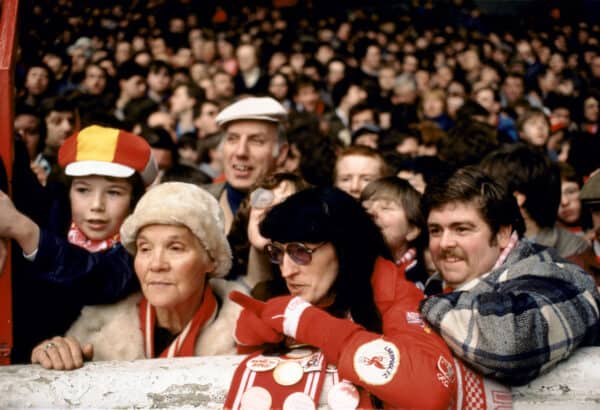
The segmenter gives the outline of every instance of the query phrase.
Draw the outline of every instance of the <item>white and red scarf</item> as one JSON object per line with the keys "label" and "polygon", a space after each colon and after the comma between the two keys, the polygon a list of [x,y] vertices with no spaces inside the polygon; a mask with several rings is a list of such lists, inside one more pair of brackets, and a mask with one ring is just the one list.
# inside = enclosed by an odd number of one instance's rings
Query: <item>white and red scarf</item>
{"label": "white and red scarf", "polygon": [[204,328],[208,325],[213,322],[216,317],[218,308],[217,301],[210,287],[206,286],[203,297],[203,302],[194,315],[181,332],[165,350],[157,356],[154,350],[154,333],[156,322],[156,310],[144,297],[139,306],[139,314],[144,343],[146,358],[153,358],[158,357],[165,358],[194,356],[196,339]]}
{"label": "white and red scarf", "polygon": [[88,238],[74,222],[72,222],[68,232],[67,236],[69,243],[76,245],[93,253],[103,251],[111,248],[115,244],[120,242],[120,236],[117,232],[113,237],[101,240],[93,240]]}

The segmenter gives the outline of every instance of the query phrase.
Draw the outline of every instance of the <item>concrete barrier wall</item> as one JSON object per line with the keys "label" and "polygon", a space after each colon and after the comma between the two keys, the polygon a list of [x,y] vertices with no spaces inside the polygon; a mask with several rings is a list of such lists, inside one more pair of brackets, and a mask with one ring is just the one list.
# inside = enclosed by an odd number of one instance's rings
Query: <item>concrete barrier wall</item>
{"label": "concrete barrier wall", "polygon": [[[146,360],[131,362],[92,362],[75,371],[47,371],[36,365],[20,365],[0,367],[0,408],[187,408],[218,409],[222,407],[234,371],[242,356],[220,356],[214,357]],[[518,410],[556,409],[567,410],[600,409],[600,348],[583,348],[548,374],[541,376],[529,385],[513,389],[514,408]]]}

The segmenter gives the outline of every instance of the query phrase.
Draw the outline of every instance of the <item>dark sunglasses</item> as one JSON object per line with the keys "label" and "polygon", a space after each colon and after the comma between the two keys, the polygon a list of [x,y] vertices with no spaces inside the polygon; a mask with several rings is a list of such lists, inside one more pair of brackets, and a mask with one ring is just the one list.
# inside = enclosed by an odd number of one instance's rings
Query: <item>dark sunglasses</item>
{"label": "dark sunglasses", "polygon": [[293,242],[284,246],[282,245],[268,244],[265,248],[270,260],[274,264],[280,264],[283,262],[284,254],[287,253],[294,262],[299,265],[306,265],[312,262],[312,254],[328,242],[324,242],[313,248],[310,248],[299,242]]}

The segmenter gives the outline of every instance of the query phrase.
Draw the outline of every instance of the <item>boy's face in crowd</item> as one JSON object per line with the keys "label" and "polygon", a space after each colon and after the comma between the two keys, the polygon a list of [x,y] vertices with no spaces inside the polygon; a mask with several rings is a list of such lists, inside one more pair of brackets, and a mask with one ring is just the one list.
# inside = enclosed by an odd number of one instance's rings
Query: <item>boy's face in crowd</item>
{"label": "boy's face in crowd", "polygon": [[558,216],[559,220],[567,224],[575,224],[579,221],[581,213],[581,202],[579,198],[580,190],[579,185],[575,181],[561,180],[561,200],[558,212]]}
{"label": "boy's face in crowd", "polygon": [[365,186],[370,182],[383,176],[382,170],[383,166],[380,160],[376,158],[359,155],[347,155],[337,161],[336,166],[335,186],[340,189],[346,192],[355,198],[358,199]]}
{"label": "boy's face in crowd", "polygon": [[15,116],[14,125],[15,130],[21,137],[26,146],[30,159],[34,161],[40,137],[40,125],[39,120],[36,116],[29,114],[21,114]]}
{"label": "boy's face in crowd", "polygon": [[148,72],[147,81],[148,88],[152,91],[160,94],[168,92],[171,85],[172,78],[167,69],[162,68],[157,70]]}
{"label": "boy's face in crowd", "polygon": [[307,112],[315,112],[320,98],[318,93],[316,89],[311,85],[305,85],[300,87],[297,91],[295,98],[296,103],[300,104]]}
{"label": "boy's face in crowd", "polygon": [[104,90],[106,86],[107,82],[106,75],[103,69],[98,66],[91,65],[86,69],[86,73],[83,84],[87,92],[91,95],[100,95]]}
{"label": "boy's face in crowd", "polygon": [[41,67],[32,67],[27,74],[25,83],[25,87],[32,95],[36,96],[41,94],[45,92],[48,87],[49,83],[49,77],[48,73],[45,68]]}
{"label": "boy's face in crowd", "polygon": [[227,127],[222,145],[225,177],[229,184],[239,190],[246,190],[270,173],[277,165],[282,163],[287,154],[287,145],[278,146],[277,125],[269,122],[252,120],[240,120],[230,123]]}
{"label": "boy's face in crowd", "polygon": [[398,201],[382,198],[378,199],[365,201],[363,205],[374,221],[380,229],[388,246],[392,252],[399,249],[407,250],[409,242],[415,239],[419,232],[418,228],[409,223],[404,209],[401,203]]}
{"label": "boy's face in crowd", "polygon": [[53,148],[59,148],[67,137],[72,134],[75,128],[75,116],[73,112],[67,111],[51,111],[49,115],[45,118],[47,131],[46,145]]}
{"label": "boy's face in crowd", "polygon": [[540,116],[535,116],[526,121],[523,125],[521,134],[521,138],[536,146],[545,146],[548,140],[550,133],[549,125],[546,119],[543,115],[538,115]]}
{"label": "boy's face in crowd", "polygon": [[234,85],[233,80],[231,76],[225,73],[217,73],[214,77],[213,84],[214,82],[215,91],[217,98],[229,98],[233,97],[234,93]]}
{"label": "boy's face in crowd", "polygon": [[101,176],[93,175],[73,178],[69,194],[73,221],[90,240],[102,240],[110,238],[117,234],[125,218],[130,212],[130,207],[132,196],[132,184],[125,178],[112,178]]}
{"label": "boy's face in crowd", "polygon": [[206,102],[202,105],[199,116],[194,119],[194,123],[199,133],[200,137],[203,137],[213,133],[217,132],[219,128],[216,122],[216,117],[219,111],[219,107],[209,102]]}
{"label": "boy's face in crowd", "polygon": [[458,287],[490,271],[498,259],[502,251],[507,245],[511,234],[510,227],[501,227],[497,234],[493,235],[490,227],[482,217],[475,204],[471,202],[452,202],[430,211],[427,221],[429,236],[429,249],[434,263],[448,285],[454,288]]}
{"label": "boy's face in crowd", "polygon": [[177,87],[174,92],[169,101],[171,113],[175,115],[179,115],[193,108],[195,101],[196,100],[188,95],[187,85],[182,85]]}
{"label": "boy's face in crowd", "polygon": [[120,81],[121,89],[122,93],[131,99],[143,97],[146,91],[146,85],[145,78],[140,75],[135,75],[131,77]]}

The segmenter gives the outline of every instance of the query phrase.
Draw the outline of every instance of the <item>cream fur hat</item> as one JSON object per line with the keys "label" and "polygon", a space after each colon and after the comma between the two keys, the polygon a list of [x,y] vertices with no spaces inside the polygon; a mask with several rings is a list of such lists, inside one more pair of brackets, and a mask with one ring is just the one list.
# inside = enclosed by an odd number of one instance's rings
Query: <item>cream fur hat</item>
{"label": "cream fur hat", "polygon": [[216,199],[209,193],[203,189],[193,184],[178,182],[168,182],[157,185],[146,192],[137,204],[133,213],[126,218],[120,229],[121,241],[123,245],[130,253],[135,254],[136,250],[135,242],[139,231],[145,226],[153,224],[179,225],[187,227],[200,241],[208,253],[215,262],[215,270],[211,275],[215,277],[222,277],[228,274],[231,267],[232,253],[224,231],[223,213]]}

